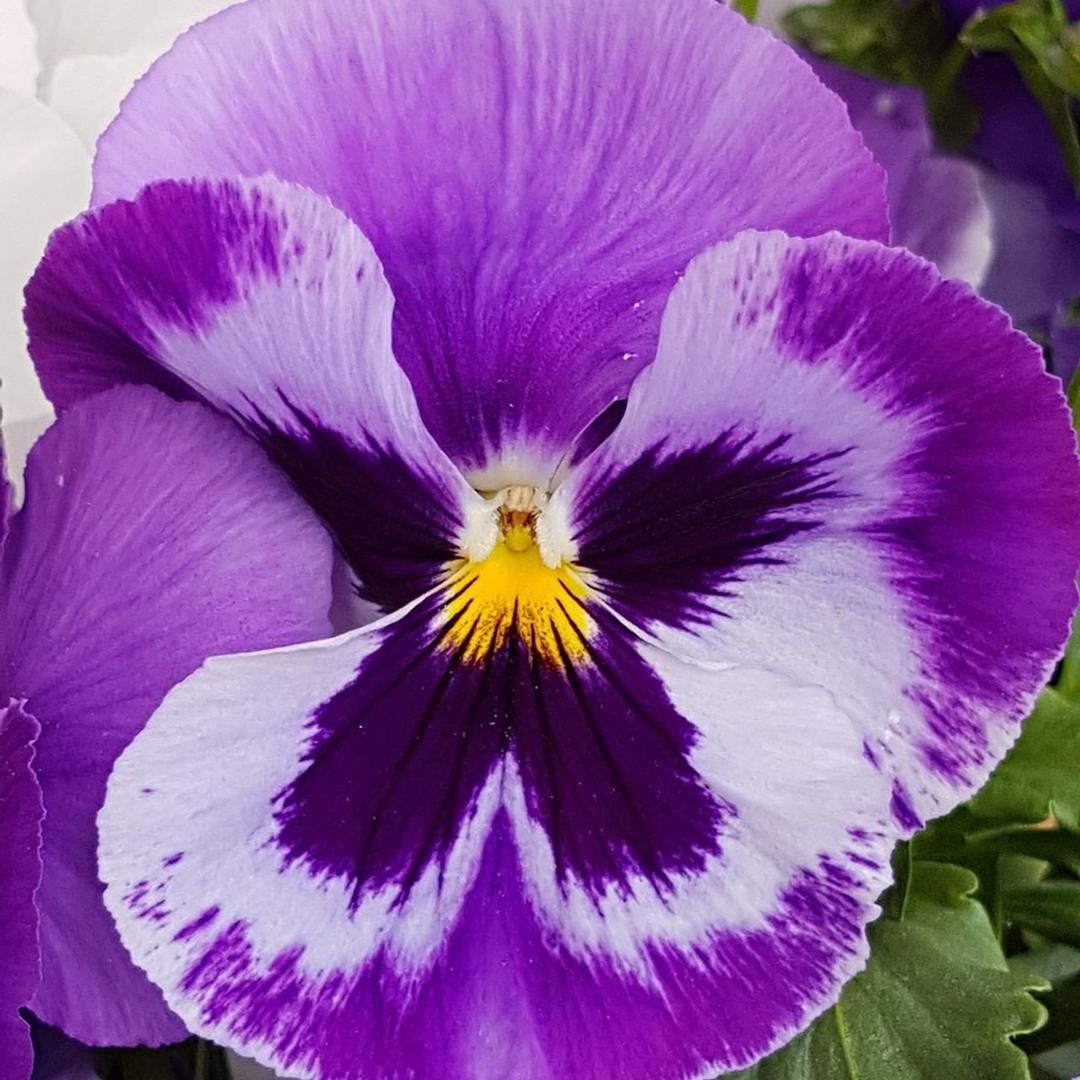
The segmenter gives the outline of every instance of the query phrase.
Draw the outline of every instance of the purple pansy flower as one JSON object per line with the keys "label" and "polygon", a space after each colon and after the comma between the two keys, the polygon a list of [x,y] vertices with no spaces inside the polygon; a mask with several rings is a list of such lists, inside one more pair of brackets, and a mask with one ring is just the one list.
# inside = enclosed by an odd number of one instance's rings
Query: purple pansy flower
{"label": "purple pansy flower", "polygon": [[852,122],[888,175],[887,191],[892,227],[891,242],[933,261],[944,276],[962,279],[977,287],[983,283],[992,255],[990,210],[982,194],[978,171],[973,164],[935,152],[921,93],[912,88],[887,84],[843,69],[825,61],[807,57],[821,80],[845,101]]}
{"label": "purple pansy flower", "polygon": [[[1053,370],[1068,382],[1080,361],[1080,343],[1069,307],[1080,291],[1080,203],[1049,123],[1010,58],[998,55],[972,57],[964,69],[962,83],[979,109],[979,127],[970,148],[971,155],[989,168],[983,184],[993,212],[995,254],[982,291],[988,298],[1003,305],[1020,324],[1050,341]],[[1001,6],[1006,0],[942,0],[941,8],[949,28],[957,32],[976,12]],[[1064,7],[1069,19],[1080,19],[1080,0],[1066,0]]]}
{"label": "purple pansy flower", "polygon": [[[964,68],[962,84],[979,108],[979,125],[970,152],[1001,175],[1042,188],[1058,222],[1075,231],[1080,229],[1080,204],[1051,127],[1039,104],[1027,89],[1019,72],[1010,58],[999,55],[986,55],[973,58]],[[940,5],[948,29],[957,31],[978,12],[1000,7],[1011,0],[941,0]],[[1080,0],[1065,0],[1063,5],[1068,19],[1080,19]]]}
{"label": "purple pansy flower", "polygon": [[[129,960],[103,902],[96,869],[96,818],[113,762],[173,685],[213,653],[280,645],[322,636],[328,631],[330,547],[324,531],[261,451],[227,422],[194,403],[179,404],[148,388],[125,387],[72,406],[33,448],[26,470],[25,504],[11,519],[0,552],[0,700],[4,701],[1,801],[6,840],[0,882],[4,898],[5,992],[0,1023],[11,1025],[20,1004],[87,1044],[112,1045],[177,1041],[188,1034],[159,992]],[[40,859],[33,841],[34,784],[39,782],[44,805]],[[17,1079],[28,1072],[22,1059],[0,1074]],[[34,741],[34,778],[26,772],[29,742]],[[35,908],[27,907],[40,875]]]}
{"label": "purple pansy flower", "polygon": [[321,643],[213,659],[173,690],[115,767],[101,818],[100,869],[123,941],[189,1026],[294,1076],[450,1080],[699,1077],[750,1063],[807,1025],[860,966],[893,841],[970,794],[1008,747],[1067,635],[1080,556],[1080,486],[1067,411],[1035,348],[996,311],[910,253],[887,249],[882,176],[833,96],[786,46],[711,0],[460,0],[258,0],[192,30],[138,85],[99,148],[95,210],[56,235],[27,293],[31,348],[47,392],[62,414],[99,388],[136,381],[214,405],[259,440],[329,526],[378,620]]}
{"label": "purple pansy flower", "polygon": [[1059,225],[1047,204],[1045,193],[1037,187],[987,172],[982,181],[994,218],[994,257],[980,292],[988,299],[1003,306],[1020,326],[1041,340],[1049,341],[1052,370],[1068,384],[1080,361],[1080,343],[1069,315],[1072,300],[1080,296],[1080,233]]}

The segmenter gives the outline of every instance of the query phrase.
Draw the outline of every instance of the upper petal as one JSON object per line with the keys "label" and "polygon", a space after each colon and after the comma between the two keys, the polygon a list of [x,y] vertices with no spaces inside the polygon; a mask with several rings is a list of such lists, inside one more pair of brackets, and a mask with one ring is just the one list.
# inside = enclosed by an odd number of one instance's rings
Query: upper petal
{"label": "upper petal", "polygon": [[1044,373],[1039,351],[996,310],[909,253],[835,236],[800,242],[775,234],[747,234],[698,258],[671,297],[656,363],[638,378],[620,427],[566,482],[548,508],[578,560],[625,617],[647,628],[678,653],[706,660],[758,664],[828,690],[865,727],[868,755],[898,776],[897,820],[909,832],[921,816],[947,810],[978,786],[1004,753],[1063,647],[1076,597],[1074,579],[1080,560],[1080,477],[1071,427],[1058,381]]}
{"label": "upper petal", "polygon": [[541,483],[549,477],[576,434],[624,389],[653,354],[661,306],[677,275],[697,251],[748,226],[811,236],[833,227],[857,236],[886,237],[882,177],[836,101],[786,46],[712,0],[506,0],[426,0],[405,4],[390,0],[257,0],[234,8],[190,31],[139,83],[98,147],[95,201],[133,195],[149,179],[176,176],[278,175],[329,195],[371,238],[397,299],[394,348],[416,388],[424,421],[456,462],[498,488],[511,467],[516,482]]}
{"label": "upper petal", "polygon": [[41,974],[41,960],[38,942],[38,918],[34,900],[41,875],[41,827],[43,812],[41,791],[32,766],[34,745],[40,730],[36,721],[20,703],[13,701],[0,709],[0,827],[3,831],[3,847],[0,856],[0,950],[4,958],[4,972],[0,984],[0,1074],[11,1080],[26,1080],[30,1075],[33,1058],[28,1028],[17,1012],[28,1003],[36,991]]}
{"label": "upper petal", "polygon": [[94,820],[113,761],[153,711],[166,691],[210,655],[321,637],[328,629],[330,553],[326,534],[254,443],[200,405],[175,403],[147,388],[120,388],[73,407],[43,436],[30,455],[24,508],[13,519],[0,570],[0,692],[27,701],[42,725],[35,763],[47,809],[43,835],[44,876],[39,894],[44,981],[32,1005],[37,1016],[89,1044],[114,1045],[175,1041],[185,1036],[182,1024],[166,1010],[160,994],[128,960],[102,903],[96,872]]}
{"label": "upper petal", "polygon": [[197,396],[237,419],[261,441],[332,530],[371,599],[390,607],[408,601],[430,586],[432,573],[454,554],[467,509],[479,501],[421,423],[410,384],[390,352],[393,298],[371,246],[357,228],[325,199],[291,185],[265,179],[255,182],[164,182],[147,187],[134,202],[119,202],[89,213],[57,232],[28,288],[26,317],[33,353],[47,393],[59,408],[118,381],[149,382],[177,396]]}

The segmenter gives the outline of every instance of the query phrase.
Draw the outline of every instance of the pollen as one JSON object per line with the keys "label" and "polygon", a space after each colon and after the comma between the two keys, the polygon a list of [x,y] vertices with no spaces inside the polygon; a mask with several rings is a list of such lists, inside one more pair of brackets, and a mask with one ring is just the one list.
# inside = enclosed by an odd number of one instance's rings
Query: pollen
{"label": "pollen", "polygon": [[545,564],[535,541],[535,524],[540,508],[533,488],[506,488],[498,512],[500,537],[487,557],[478,562],[463,560],[456,565],[447,584],[449,599],[444,610],[447,629],[442,639],[446,648],[455,650],[466,663],[480,664],[492,653],[514,645],[514,639],[549,665],[561,669],[568,662],[581,663],[588,659],[587,641],[593,630],[585,605],[588,589],[573,567],[565,562],[554,568]]}

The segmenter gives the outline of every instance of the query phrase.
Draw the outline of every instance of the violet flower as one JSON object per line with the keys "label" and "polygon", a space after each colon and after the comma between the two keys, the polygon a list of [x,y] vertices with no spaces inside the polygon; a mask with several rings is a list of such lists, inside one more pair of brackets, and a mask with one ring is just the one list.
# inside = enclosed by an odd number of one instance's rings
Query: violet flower
{"label": "violet flower", "polygon": [[213,659],[173,690],[115,767],[100,822],[100,869],[122,939],[190,1028],[293,1076],[451,1080],[704,1077],[754,1061],[807,1025],[861,966],[893,842],[971,793],[1009,746],[1066,637],[1080,555],[1080,493],[1073,439],[1059,386],[1003,315],[908,252],[887,249],[882,177],[838,102],[787,47],[711,0],[459,0],[256,0],[197,26],[139,83],[98,150],[95,210],[56,235],[27,293],[31,349],[48,395],[62,413],[103,386],[139,381],[216,406],[259,440],[329,526],[380,620],[321,643]]}
{"label": "violet flower", "polygon": [[[970,149],[972,155],[1003,176],[1036,186],[1043,191],[1058,222],[1074,231],[1080,230],[1080,201],[1066,170],[1061,151],[1041,107],[1026,88],[1012,60],[1002,55],[985,55],[970,60],[963,73],[963,85],[979,109],[979,126]],[[948,28],[956,32],[980,10],[990,10],[1001,6],[1010,0],[940,0],[941,11]],[[1069,19],[1080,19],[1080,0],[1065,0],[1063,6]]]}
{"label": "violet flower", "polygon": [[[1053,370],[1068,383],[1080,362],[1080,340],[1069,311],[1080,290],[1080,202],[1049,123],[1010,59],[997,54],[971,58],[964,71],[962,85],[979,109],[979,126],[968,152],[990,170],[984,184],[994,215],[995,256],[982,291],[988,298],[1003,305],[1021,325],[1050,342]],[[1005,0],[941,0],[941,10],[950,29],[956,31],[980,9],[998,8]],[[1066,0],[1064,6],[1069,19],[1080,20],[1080,0]]]}
{"label": "violet flower", "polygon": [[993,253],[990,211],[982,192],[978,170],[971,163],[936,152],[920,91],[912,88],[887,84],[846,70],[820,59],[807,58],[821,80],[844,100],[850,119],[887,175],[887,193],[892,227],[891,242],[933,261],[944,276],[961,279],[978,288],[985,279]]}
{"label": "violet flower", "polygon": [[[220,418],[196,404],[178,404],[147,388],[120,388],[73,406],[34,446],[27,465],[25,504],[10,520],[0,555],[0,700],[3,704],[0,805],[6,835],[0,877],[5,916],[1,1054],[15,1047],[16,1059],[0,1058],[4,1080],[27,1075],[27,1038],[8,1036],[20,1005],[83,1042],[96,1045],[158,1044],[186,1038],[186,1028],[125,953],[104,903],[96,869],[96,820],[112,763],[171,688],[211,654],[286,644],[326,634],[331,552],[323,530],[257,447]],[[38,782],[43,802],[44,821],[35,820]],[[29,744],[34,744],[33,775],[28,768]],[[34,831],[40,823],[40,869]]]}

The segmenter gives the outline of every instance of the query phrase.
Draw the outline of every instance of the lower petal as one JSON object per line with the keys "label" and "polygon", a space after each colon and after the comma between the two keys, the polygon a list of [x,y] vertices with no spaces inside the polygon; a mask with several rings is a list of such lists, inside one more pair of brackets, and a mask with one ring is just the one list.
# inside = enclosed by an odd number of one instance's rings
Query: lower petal
{"label": "lower petal", "polygon": [[547,625],[521,600],[510,625],[492,630],[479,588],[461,580],[380,623],[330,641],[272,652],[214,659],[173,691],[117,764],[99,822],[106,900],[127,946],[191,1028],[290,1075],[344,1080],[420,1076],[434,1080],[537,1080],[606,1074],[630,1080],[707,1075],[753,1061],[810,1023],[865,960],[864,928],[887,877],[889,784],[863,753],[858,728],[823,691],[750,669],[705,669],[648,646],[602,607],[569,599]]}
{"label": "lower petal", "polygon": [[33,1058],[29,1029],[17,1013],[34,995],[40,976],[40,955],[38,945],[38,920],[34,900],[41,874],[40,843],[43,811],[40,787],[32,769],[33,747],[40,730],[36,720],[19,704],[13,701],[0,711],[0,824],[3,830],[3,852],[0,856],[0,952],[4,959],[3,977],[0,981],[0,1075],[11,1080],[23,1080],[30,1075]]}

